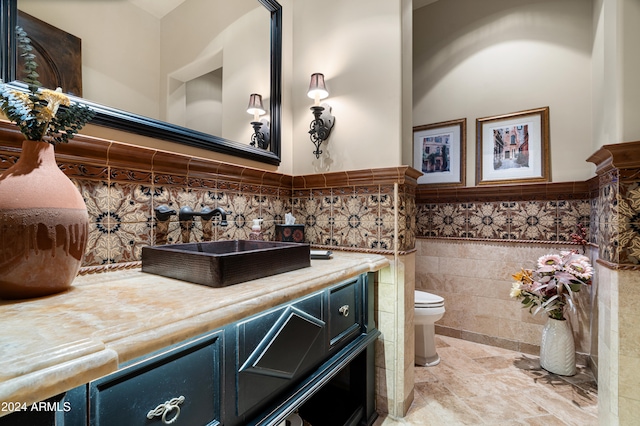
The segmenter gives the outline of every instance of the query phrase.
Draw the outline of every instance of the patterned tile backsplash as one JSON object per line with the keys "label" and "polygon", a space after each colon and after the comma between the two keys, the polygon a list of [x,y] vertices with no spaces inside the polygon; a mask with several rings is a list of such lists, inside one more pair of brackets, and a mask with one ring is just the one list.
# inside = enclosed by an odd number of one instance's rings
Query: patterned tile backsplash
{"label": "patterned tile backsplash", "polygon": [[[84,266],[140,261],[142,247],[152,244],[248,238],[252,219],[262,217],[265,239],[274,239],[276,224],[284,223],[284,215],[290,211],[305,228],[305,240],[313,245],[377,251],[387,253],[414,250],[416,238],[558,242],[569,242],[579,223],[587,228],[589,241],[598,245],[600,258],[606,262],[640,265],[640,182],[636,169],[609,169],[587,182],[580,182],[431,189],[415,182],[420,173],[406,166],[291,177],[277,173],[94,138],[79,136],[70,143],[56,147],[56,155],[61,169],[75,182],[86,202],[90,219],[90,237]],[[176,213],[166,222],[156,221],[154,209],[163,204],[176,212],[187,205],[195,210],[220,207],[228,212],[228,226],[220,226],[220,218],[180,222]],[[10,125],[0,122],[3,141],[0,145],[0,171],[7,168],[19,158],[22,136]]]}
{"label": "patterned tile backsplash", "polygon": [[[393,251],[396,221],[394,185],[361,186],[294,190],[292,205],[293,214],[305,225],[305,237],[308,242],[318,245],[389,251]],[[406,219],[398,221],[398,246],[400,251],[411,250],[414,245],[413,235],[415,234],[414,228],[406,228]],[[402,219],[407,215],[406,208],[407,203],[414,203],[413,198],[406,195],[411,192],[411,185],[400,185],[398,215]]]}
{"label": "patterned tile backsplash", "polygon": [[[80,181],[80,186],[88,208],[90,221],[93,225],[86,261],[87,266],[140,260],[143,245],[211,241],[226,239],[247,239],[250,231],[251,219],[259,217],[265,218],[265,238],[271,239],[275,223],[281,223],[285,213],[290,211],[290,191],[284,190],[268,195],[263,195],[258,187],[252,192],[237,192],[223,188],[205,190],[166,185],[147,185],[111,182]],[[188,221],[179,221],[177,213],[186,205],[198,213],[206,207],[213,209],[221,206],[227,213],[228,226],[220,226],[220,216],[216,216],[211,220],[204,220],[198,217]],[[167,222],[154,220],[154,208],[164,205],[176,212]]]}
{"label": "patterned tile backsplash", "polygon": [[[142,246],[156,244],[207,241],[225,239],[248,239],[253,218],[262,218],[265,239],[273,239],[276,224],[283,224],[285,214],[291,212],[299,223],[305,224],[305,240],[315,245],[393,251],[395,226],[394,185],[380,185],[302,190],[293,192],[286,188],[269,188],[245,185],[242,192],[230,189],[227,182],[219,181],[216,189],[185,188],[181,186],[131,183],[112,181],[91,181],[76,179],[86,201],[92,227],[86,263],[92,265],[135,261],[140,259]],[[176,214],[166,223],[155,221],[153,209],[163,204],[177,212],[181,207],[188,206],[197,212],[206,207],[212,208],[221,207],[228,212],[226,228],[219,225],[220,217],[214,217],[212,221],[204,221],[199,218],[189,221],[179,221]],[[406,236],[412,232],[404,232],[400,237],[400,244],[414,241]]]}

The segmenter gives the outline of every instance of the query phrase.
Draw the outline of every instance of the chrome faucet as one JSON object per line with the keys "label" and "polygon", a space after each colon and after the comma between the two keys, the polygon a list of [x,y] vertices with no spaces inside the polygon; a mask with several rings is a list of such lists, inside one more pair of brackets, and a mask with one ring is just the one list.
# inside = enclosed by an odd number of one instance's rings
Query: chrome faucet
{"label": "chrome faucet", "polygon": [[178,216],[180,221],[187,221],[192,220],[196,216],[200,216],[203,220],[208,221],[212,219],[215,215],[220,215],[221,219],[220,224],[222,226],[228,226],[227,218],[227,214],[230,213],[219,207],[212,209],[208,207],[204,207],[201,212],[195,212],[190,206],[185,206],[180,209]]}

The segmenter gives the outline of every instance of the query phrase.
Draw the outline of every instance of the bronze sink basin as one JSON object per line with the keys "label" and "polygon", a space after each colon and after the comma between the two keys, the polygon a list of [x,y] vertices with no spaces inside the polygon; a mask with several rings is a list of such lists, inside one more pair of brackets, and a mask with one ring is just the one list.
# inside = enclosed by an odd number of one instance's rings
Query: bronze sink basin
{"label": "bronze sink basin", "polygon": [[142,250],[142,271],[171,278],[214,287],[223,287],[255,279],[278,274],[310,266],[310,246],[306,244],[283,242],[244,240],[227,240],[222,241],[151,246],[145,246]]}

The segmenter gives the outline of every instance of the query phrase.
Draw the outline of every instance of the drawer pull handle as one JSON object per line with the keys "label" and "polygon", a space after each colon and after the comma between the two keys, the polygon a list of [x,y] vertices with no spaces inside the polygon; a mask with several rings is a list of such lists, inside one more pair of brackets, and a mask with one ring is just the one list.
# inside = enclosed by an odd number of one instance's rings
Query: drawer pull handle
{"label": "drawer pull handle", "polygon": [[[180,397],[172,399],[162,404],[158,405],[155,409],[148,412],[147,417],[150,420],[157,416],[161,416],[162,422],[165,424],[171,424],[175,422],[178,418],[180,414],[180,409],[179,404],[182,404],[186,398],[184,396],[180,396]],[[172,417],[168,418],[169,413],[174,413]]]}
{"label": "drawer pull handle", "polygon": [[343,317],[348,317],[349,315],[349,305],[344,305],[340,307],[339,310],[340,315],[345,316]]}

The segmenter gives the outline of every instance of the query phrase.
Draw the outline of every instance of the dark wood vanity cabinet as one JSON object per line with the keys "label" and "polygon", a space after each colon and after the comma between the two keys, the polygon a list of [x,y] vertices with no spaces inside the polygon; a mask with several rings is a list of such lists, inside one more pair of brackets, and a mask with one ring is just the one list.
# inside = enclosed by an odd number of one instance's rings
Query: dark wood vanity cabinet
{"label": "dark wood vanity cabinet", "polygon": [[112,425],[143,426],[168,424],[189,426],[206,425],[279,425],[295,411],[312,426],[366,425],[375,421],[374,342],[379,334],[373,322],[373,280],[364,274],[333,286],[270,309],[133,362],[114,373],[58,396],[58,402],[72,408],[66,412],[62,410],[41,418],[30,417],[27,411],[0,417],[0,425],[80,425],[105,426]]}
{"label": "dark wood vanity cabinet", "polygon": [[379,334],[373,322],[373,281],[363,274],[321,291],[247,319],[235,325],[236,335],[236,361],[232,373],[237,385],[233,390],[231,381],[226,381],[227,391],[236,391],[236,398],[226,398],[225,425],[280,425],[287,415],[296,411],[313,426],[332,426],[370,424],[375,420],[374,355],[373,343]]}

